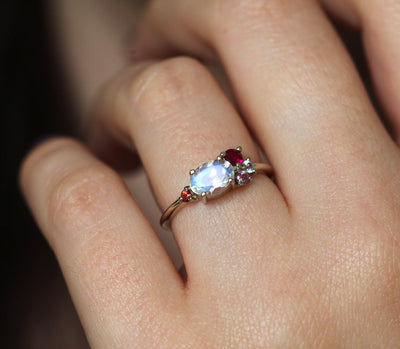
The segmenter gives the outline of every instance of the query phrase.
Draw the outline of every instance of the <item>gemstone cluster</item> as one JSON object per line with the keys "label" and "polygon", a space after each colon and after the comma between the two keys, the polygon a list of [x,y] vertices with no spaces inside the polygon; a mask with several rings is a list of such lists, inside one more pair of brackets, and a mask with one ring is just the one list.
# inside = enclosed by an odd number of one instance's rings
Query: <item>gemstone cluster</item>
{"label": "gemstone cluster", "polygon": [[218,197],[232,188],[236,186],[242,186],[248,184],[251,180],[253,175],[256,171],[252,163],[250,158],[243,159],[241,146],[234,149],[229,149],[219,155],[217,159],[203,164],[196,169],[190,171],[190,186],[185,187],[181,194],[180,199],[185,202],[201,199],[205,201]]}

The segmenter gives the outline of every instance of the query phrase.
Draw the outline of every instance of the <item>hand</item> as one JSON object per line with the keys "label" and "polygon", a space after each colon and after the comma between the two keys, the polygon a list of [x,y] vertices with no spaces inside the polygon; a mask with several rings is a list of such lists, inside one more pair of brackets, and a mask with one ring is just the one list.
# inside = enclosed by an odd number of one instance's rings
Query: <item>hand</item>
{"label": "hand", "polygon": [[[138,63],[123,72],[105,87],[96,110],[95,129],[108,132],[117,141],[135,144],[161,208],[167,208],[188,181],[188,170],[214,158],[221,150],[240,145],[253,160],[259,161],[255,139],[267,156],[274,169],[276,182],[260,175],[250,184],[206,205],[194,204],[183,208],[172,221],[172,227],[185,262],[188,280],[182,279],[146,218],[141,212],[118,174],[97,159],[83,146],[70,139],[56,139],[43,144],[27,157],[21,172],[21,184],[30,207],[59,261],[90,342],[93,348],[322,348],[394,348],[400,345],[400,156],[398,146],[388,134],[374,110],[349,56],[319,6],[313,1],[251,0],[187,1],[165,0],[153,2],[137,48],[138,56],[145,58],[165,56],[177,50],[206,59],[220,58],[230,80],[243,118],[237,112],[207,69],[196,60],[184,57]],[[359,0],[371,61],[379,91],[390,121],[398,135],[400,128],[397,93],[400,77],[395,63],[400,57],[400,45],[395,45],[396,5],[385,7],[389,20],[375,24],[373,1],[363,8]]]}

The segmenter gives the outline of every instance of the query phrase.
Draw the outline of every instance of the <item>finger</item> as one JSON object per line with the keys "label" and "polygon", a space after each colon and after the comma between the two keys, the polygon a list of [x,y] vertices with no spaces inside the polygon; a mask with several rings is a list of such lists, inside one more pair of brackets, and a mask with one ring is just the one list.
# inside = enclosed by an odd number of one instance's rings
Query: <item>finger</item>
{"label": "finger", "polygon": [[[217,157],[220,152],[238,145],[242,146],[245,154],[255,161],[259,160],[256,147],[245,126],[208,70],[197,61],[183,56],[162,62],[137,66],[125,71],[106,88],[97,110],[104,110],[96,116],[102,120],[95,121],[125,138],[130,137],[139,153],[160,206],[164,209],[178,198],[183,187],[189,183],[189,170]],[[189,281],[207,278],[216,280],[222,277],[233,277],[222,268],[230,263],[237,265],[239,259],[243,268],[255,260],[244,257],[255,251],[260,251],[273,241],[275,232],[287,224],[286,205],[280,193],[272,181],[265,176],[257,175],[252,183],[205,205],[198,203],[188,205],[178,212],[171,223],[186,266]]]}
{"label": "finger", "polygon": [[[92,347],[126,348],[137,347],[138,343],[133,344],[128,342],[129,338],[138,338],[152,342],[159,331],[164,331],[167,310],[170,304],[178,305],[182,283],[167,254],[156,235],[132,198],[119,176],[92,156],[85,148],[76,142],[68,139],[55,139],[42,145],[31,153],[23,164],[21,172],[21,185],[28,203],[41,229],[55,252]],[[148,347],[144,341],[140,347]]]}
{"label": "finger", "polygon": [[[212,47],[221,59],[229,76],[242,112],[252,131],[263,147],[275,170],[278,184],[291,208],[303,208],[320,214],[322,207],[328,209],[360,193],[356,191],[348,193],[349,182],[355,188],[357,179],[372,173],[375,179],[382,171],[387,172],[397,151],[375,112],[353,65],[341,42],[320,8],[314,1],[213,1],[202,3],[195,1],[182,2],[172,1],[154,1],[144,28],[148,36],[164,33],[158,37],[185,52],[197,52],[201,42],[206,47]],[[198,44],[186,46],[188,35]],[[146,52],[139,39],[138,49]],[[167,6],[174,11],[166,11]]]}
{"label": "finger", "polygon": [[360,19],[355,9],[354,5],[352,1],[346,0],[320,0],[321,4],[326,8],[329,13],[333,15],[340,20],[354,28],[359,28],[360,24]]}
{"label": "finger", "polygon": [[377,94],[386,112],[389,122],[392,127],[394,136],[399,144],[400,140],[400,113],[399,109],[400,99],[398,92],[400,88],[400,72],[398,68],[398,63],[400,59],[400,39],[399,35],[400,15],[400,4],[394,1],[372,0],[368,2],[353,0],[353,4],[360,19],[366,52],[370,65],[376,88]]}
{"label": "finger", "polygon": [[400,7],[398,3],[393,1],[375,0],[370,1],[348,0],[333,1],[329,0],[321,1],[332,11],[347,22],[360,28],[362,32],[363,39],[372,74],[375,82],[376,91],[386,115],[385,116],[389,125],[390,130],[399,145],[400,139],[400,114],[398,106],[400,101],[398,94],[400,86],[400,75],[397,63],[400,57],[400,39],[398,33],[398,29],[400,21]]}

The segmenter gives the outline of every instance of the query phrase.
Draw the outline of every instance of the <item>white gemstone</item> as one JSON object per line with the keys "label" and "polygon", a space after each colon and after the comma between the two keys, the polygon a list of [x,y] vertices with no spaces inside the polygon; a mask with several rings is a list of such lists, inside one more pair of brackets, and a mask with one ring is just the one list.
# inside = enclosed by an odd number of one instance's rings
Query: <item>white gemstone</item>
{"label": "white gemstone", "polygon": [[245,168],[247,173],[250,174],[254,174],[256,171],[253,164],[252,163],[249,158],[247,159],[242,163],[242,167]]}
{"label": "white gemstone", "polygon": [[196,194],[201,196],[202,192],[206,194],[208,199],[219,194],[226,190],[230,185],[230,179],[234,180],[234,168],[229,162],[222,159],[223,160],[219,160],[211,161],[202,165],[196,170],[195,174],[191,175],[191,183],[190,187],[192,192]]}

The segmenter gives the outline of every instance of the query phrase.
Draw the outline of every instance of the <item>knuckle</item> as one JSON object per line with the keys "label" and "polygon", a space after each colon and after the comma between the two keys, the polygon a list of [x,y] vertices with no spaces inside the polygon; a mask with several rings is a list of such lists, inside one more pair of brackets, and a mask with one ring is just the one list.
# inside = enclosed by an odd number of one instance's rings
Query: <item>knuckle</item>
{"label": "knuckle", "polygon": [[223,12],[228,16],[233,15],[240,13],[244,16],[251,16],[251,17],[260,15],[261,13],[265,14],[266,10],[267,12],[272,14],[276,12],[276,5],[283,2],[280,0],[267,0],[269,1],[261,0],[246,0],[242,1],[230,0],[218,0],[218,4],[219,8]]}
{"label": "knuckle", "polygon": [[216,9],[217,15],[215,19],[216,26],[224,30],[216,30],[213,32],[217,35],[221,34],[226,38],[227,28],[237,27],[250,29],[254,28],[258,28],[269,23],[280,23],[280,28],[282,22],[286,21],[292,17],[305,9],[307,4],[312,3],[312,0],[245,0],[241,1],[233,0],[217,0]]}
{"label": "knuckle", "polygon": [[58,230],[73,232],[83,232],[87,228],[101,225],[111,213],[110,206],[111,197],[121,184],[121,179],[110,170],[101,170],[89,165],[87,166],[74,169],[63,176],[54,183],[48,194],[48,221]]}
{"label": "knuckle", "polygon": [[136,76],[130,83],[128,90],[128,98],[135,109],[139,111],[139,117],[145,114],[145,121],[150,123],[161,121],[158,119],[171,115],[174,109],[174,103],[178,101],[180,104],[198,92],[202,81],[208,78],[210,73],[202,64],[193,58],[185,57],[176,57],[159,62],[147,67]]}
{"label": "knuckle", "polygon": [[243,1],[227,0],[218,0],[219,13],[221,14],[220,19],[229,23],[230,20],[239,16],[244,20],[258,20],[266,16],[271,17],[275,17],[279,13],[278,9],[283,1],[269,0],[268,1],[262,0],[247,0]]}

